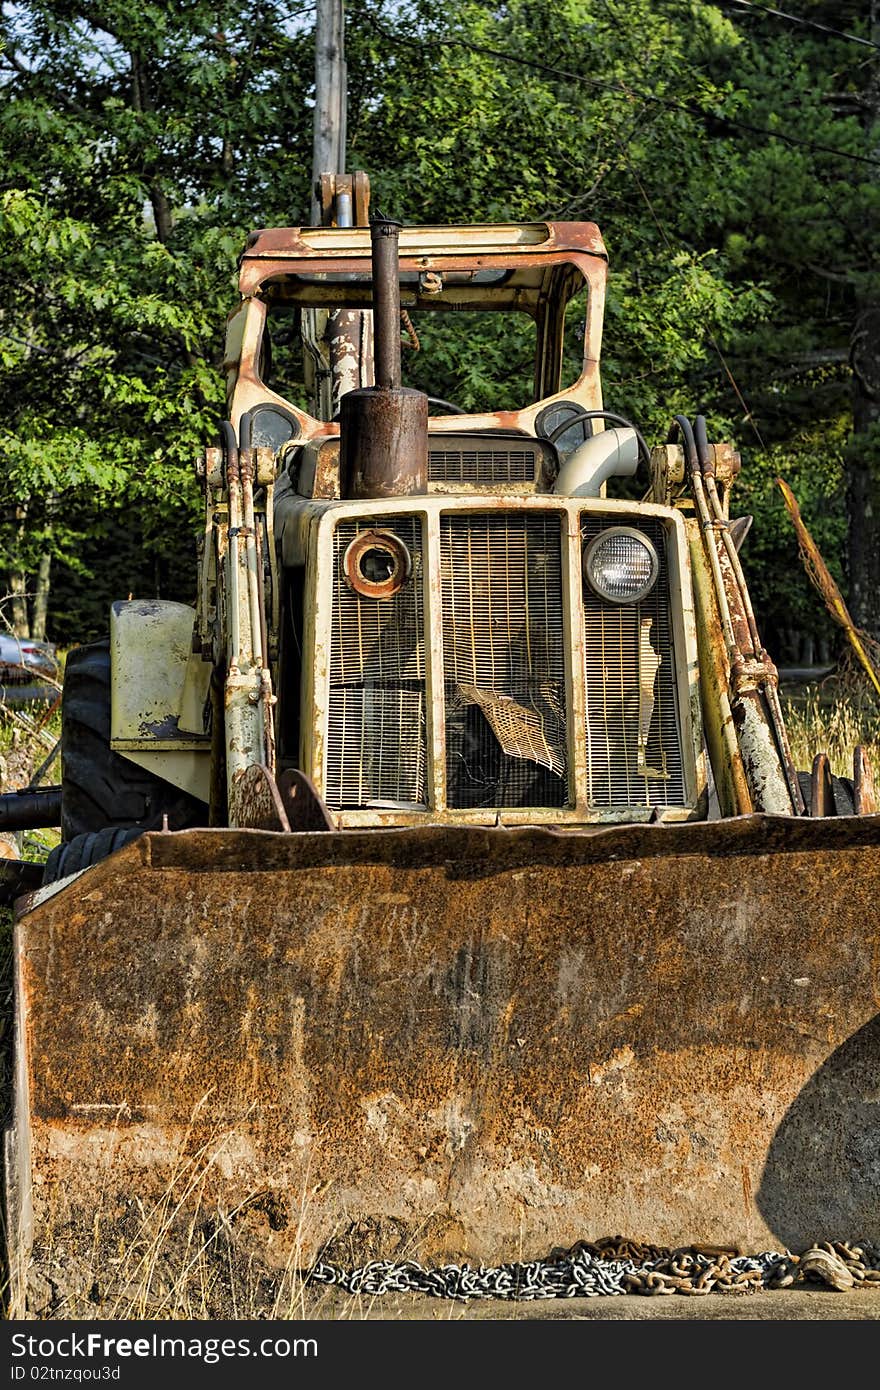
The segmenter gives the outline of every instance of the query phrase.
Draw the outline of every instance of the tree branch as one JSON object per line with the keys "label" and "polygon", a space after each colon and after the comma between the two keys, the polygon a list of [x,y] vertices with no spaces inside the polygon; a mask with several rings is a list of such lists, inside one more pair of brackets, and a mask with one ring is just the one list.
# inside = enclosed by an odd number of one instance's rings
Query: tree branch
{"label": "tree branch", "polygon": [[820,278],[834,282],[849,285],[856,284],[852,275],[844,272],[839,272],[831,271],[825,268],[812,263],[807,263],[805,268],[813,274]]}

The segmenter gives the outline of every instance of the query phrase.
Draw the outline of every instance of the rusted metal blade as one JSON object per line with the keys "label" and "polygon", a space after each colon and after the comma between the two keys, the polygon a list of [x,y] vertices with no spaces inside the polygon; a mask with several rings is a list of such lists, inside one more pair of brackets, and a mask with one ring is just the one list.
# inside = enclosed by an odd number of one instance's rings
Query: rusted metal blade
{"label": "rusted metal blade", "polygon": [[880,955],[880,817],[750,817],[717,823],[618,827],[594,833],[525,829],[418,828],[291,834],[226,830],[147,834],[56,892],[42,890],[22,905],[15,945],[20,1037],[15,1127],[9,1143],[14,1264],[54,1240],[89,1243],[98,1224],[111,1240],[135,1200],[146,1209],[223,1209],[232,1238],[271,1262],[309,1264],[329,1237],[350,1234],[353,1257],[395,1252],[499,1261],[618,1231],[656,1244],[732,1244],[744,1249],[799,1248],[827,1235],[880,1239],[880,1188],[876,1159],[876,1089],[880,1058],[876,963]]}
{"label": "rusted metal blade", "polygon": [[290,832],[291,828],[284,805],[274,778],[267,767],[255,764],[250,766],[234,781],[230,801],[230,816],[239,828]]}

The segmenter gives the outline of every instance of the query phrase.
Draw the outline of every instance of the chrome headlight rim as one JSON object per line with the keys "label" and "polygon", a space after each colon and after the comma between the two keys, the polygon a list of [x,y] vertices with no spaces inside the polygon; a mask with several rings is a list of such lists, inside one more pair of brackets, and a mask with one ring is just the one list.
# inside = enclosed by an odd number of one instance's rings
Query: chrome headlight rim
{"label": "chrome headlight rim", "polygon": [[[634,526],[611,526],[603,529],[584,546],[582,558],[582,574],[585,583],[600,599],[619,607],[630,606],[642,602],[654,589],[660,574],[660,559],[655,545],[645,532]],[[623,596],[611,593],[602,588],[591,572],[591,562],[596,550],[615,536],[627,536],[633,538],[644,548],[650,559],[650,575],[637,591]]]}

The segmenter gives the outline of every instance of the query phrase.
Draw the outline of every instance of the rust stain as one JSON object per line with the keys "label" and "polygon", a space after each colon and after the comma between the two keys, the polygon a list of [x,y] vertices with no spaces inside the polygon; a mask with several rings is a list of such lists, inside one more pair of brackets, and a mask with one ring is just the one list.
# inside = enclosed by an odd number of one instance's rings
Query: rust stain
{"label": "rust stain", "polygon": [[741,1172],[744,1210],[747,1214],[751,1212],[753,1199],[752,1194],[752,1186],[749,1171],[747,1166],[744,1163],[741,1168]]}
{"label": "rust stain", "polygon": [[253,764],[234,776],[230,789],[230,819],[236,827],[273,831],[290,831],[291,827],[279,790],[271,773],[264,765]]}
{"label": "rust stain", "polygon": [[[241,336],[239,360],[228,363],[228,377],[234,389],[233,420],[256,403],[278,402],[297,419],[302,441],[324,439],[338,435],[338,424],[316,419],[270,390],[259,376],[260,348],[269,301],[295,299],[304,304],[338,305],[357,310],[371,308],[370,261],[370,232],[367,228],[344,229],[275,228],[252,233],[241,261],[240,292],[248,307],[247,327]],[[589,287],[582,377],[570,391],[557,395],[600,406],[599,359],[607,257],[599,230],[591,223],[547,223],[519,229],[518,239],[510,240],[509,228],[405,228],[401,231],[399,274],[417,277],[427,271],[451,286],[483,268],[527,272],[538,267],[561,281],[573,266]],[[487,412],[467,418],[467,429],[521,429],[532,436],[539,404],[520,411]],[[514,308],[524,291],[491,284],[470,289],[466,303],[473,308],[499,307],[505,293]],[[426,289],[410,300],[423,308],[437,297]],[[456,426],[454,417],[436,419],[432,425],[440,431]],[[329,496],[326,479],[317,479],[316,496]],[[434,235],[439,245],[426,250],[426,240]],[[535,308],[539,291],[529,290]],[[316,276],[332,276],[310,285]],[[546,399],[558,399],[545,390]]]}

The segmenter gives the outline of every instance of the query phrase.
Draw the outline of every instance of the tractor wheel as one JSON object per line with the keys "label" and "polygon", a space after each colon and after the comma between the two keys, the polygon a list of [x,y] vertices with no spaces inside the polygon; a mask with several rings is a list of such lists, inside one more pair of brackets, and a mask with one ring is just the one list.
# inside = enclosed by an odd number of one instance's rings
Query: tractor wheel
{"label": "tractor wheel", "polygon": [[166,814],[170,830],[208,824],[207,805],[114,752],[110,747],[110,661],[109,638],[73,650],[67,658],[62,699],[61,772],[62,787],[61,826],[63,842],[107,828],[161,829]]}
{"label": "tractor wheel", "polygon": [[[832,796],[834,808],[832,814],[838,815],[851,816],[855,814],[855,793],[852,779],[832,776]],[[810,814],[812,801],[811,780],[811,773],[807,771],[799,771],[797,775],[806,810],[806,815]]]}
{"label": "tractor wheel", "polygon": [[81,834],[66,842],[62,842],[51,851],[44,866],[43,885],[48,885],[100,862],[115,851],[145,833],[141,826],[125,827],[108,827],[100,831]]}

